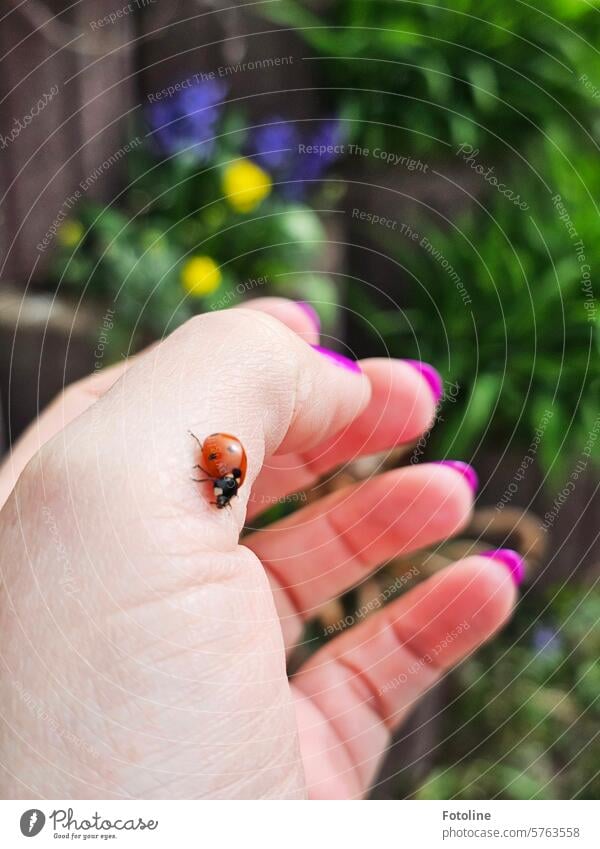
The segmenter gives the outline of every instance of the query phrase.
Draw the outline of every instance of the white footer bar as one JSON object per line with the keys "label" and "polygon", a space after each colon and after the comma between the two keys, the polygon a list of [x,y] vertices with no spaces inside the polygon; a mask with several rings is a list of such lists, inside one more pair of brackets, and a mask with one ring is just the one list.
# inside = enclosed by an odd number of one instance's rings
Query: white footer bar
{"label": "white footer bar", "polygon": [[410,801],[348,802],[229,801],[2,801],[0,805],[0,847],[78,844],[151,847],[216,849],[250,845],[266,849],[325,849],[332,847],[347,849],[406,849],[431,849],[435,847],[539,847],[562,849],[600,846],[600,804],[590,801],[418,802]]}

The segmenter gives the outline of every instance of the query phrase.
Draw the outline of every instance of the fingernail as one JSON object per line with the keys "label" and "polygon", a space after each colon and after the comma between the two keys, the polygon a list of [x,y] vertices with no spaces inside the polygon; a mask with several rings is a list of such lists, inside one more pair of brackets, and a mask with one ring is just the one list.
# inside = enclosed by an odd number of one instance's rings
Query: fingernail
{"label": "fingernail", "polygon": [[496,560],[504,564],[508,569],[515,584],[519,587],[524,579],[525,574],[524,569],[524,560],[518,552],[508,549],[497,549],[484,552],[479,555],[481,556]]}
{"label": "fingernail", "polygon": [[443,392],[443,382],[439,373],[434,367],[427,363],[418,360],[406,359],[405,362],[414,368],[424,377],[431,389],[435,399],[436,403],[441,399]]}
{"label": "fingernail", "polygon": [[321,322],[320,317],[316,310],[310,303],[300,300],[296,301],[297,305],[301,308],[310,319],[314,326],[316,331],[319,332],[321,327]]}
{"label": "fingernail", "polygon": [[479,484],[478,476],[474,468],[470,465],[462,461],[448,460],[444,460],[442,461],[434,461],[434,464],[447,466],[459,472],[466,480],[474,493],[478,492]]}
{"label": "fingernail", "polygon": [[339,366],[356,373],[363,373],[358,363],[330,349],[317,345],[310,345],[314,350],[325,356]]}

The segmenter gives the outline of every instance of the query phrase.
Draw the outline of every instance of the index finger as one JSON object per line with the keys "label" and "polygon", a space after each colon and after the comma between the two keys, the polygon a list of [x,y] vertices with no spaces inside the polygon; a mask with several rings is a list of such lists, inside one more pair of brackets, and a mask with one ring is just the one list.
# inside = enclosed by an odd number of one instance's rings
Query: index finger
{"label": "index finger", "polygon": [[[357,364],[321,349],[314,349],[274,317],[252,310],[236,309],[193,318],[125,372],[118,382],[94,405],[51,443],[51,451],[62,452],[68,465],[73,455],[65,449],[75,442],[79,448],[78,468],[85,462],[87,485],[110,494],[109,503],[123,514],[135,507],[137,514],[154,515],[171,511],[190,520],[193,537],[215,547],[234,544],[242,527],[248,495],[265,457],[276,451],[296,451],[317,444],[349,424],[367,405],[372,386]],[[211,432],[234,434],[244,445],[248,459],[248,480],[232,503],[233,511],[216,510],[210,503],[210,493],[191,481],[191,468],[199,460],[187,431],[192,430],[201,440]],[[97,482],[89,477],[98,474]]]}

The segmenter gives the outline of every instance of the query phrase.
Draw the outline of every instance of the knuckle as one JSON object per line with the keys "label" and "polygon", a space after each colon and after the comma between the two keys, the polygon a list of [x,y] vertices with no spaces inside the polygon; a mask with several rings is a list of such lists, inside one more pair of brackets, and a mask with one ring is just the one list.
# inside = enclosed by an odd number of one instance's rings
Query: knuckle
{"label": "knuckle", "polygon": [[302,351],[305,344],[294,332],[276,318],[261,311],[239,308],[194,317],[184,325],[186,341],[201,358],[205,365],[209,359],[218,360],[222,380],[226,382],[229,377],[239,385],[246,381],[253,392],[258,388],[280,382],[295,384],[301,371],[300,366]]}
{"label": "knuckle", "polygon": [[299,338],[291,330],[278,319],[271,315],[257,310],[238,307],[234,309],[213,312],[192,317],[184,326],[185,332],[196,338],[200,335],[207,332],[232,335],[241,343],[248,341],[264,346],[271,346],[275,344],[280,344],[284,341],[292,344]]}

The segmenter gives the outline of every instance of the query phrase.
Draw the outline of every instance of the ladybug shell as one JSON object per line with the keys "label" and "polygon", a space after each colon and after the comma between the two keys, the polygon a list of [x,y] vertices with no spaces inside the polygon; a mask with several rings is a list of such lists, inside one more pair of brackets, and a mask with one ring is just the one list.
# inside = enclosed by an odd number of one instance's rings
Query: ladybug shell
{"label": "ladybug shell", "polygon": [[230,474],[236,469],[240,469],[239,485],[243,484],[247,469],[247,459],[245,451],[240,441],[234,436],[224,433],[215,433],[208,436],[203,443],[202,452],[203,466],[212,478],[218,479]]}

